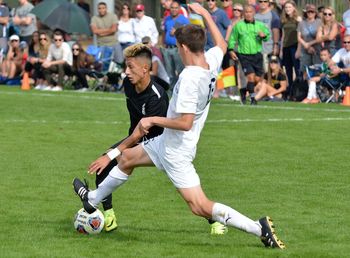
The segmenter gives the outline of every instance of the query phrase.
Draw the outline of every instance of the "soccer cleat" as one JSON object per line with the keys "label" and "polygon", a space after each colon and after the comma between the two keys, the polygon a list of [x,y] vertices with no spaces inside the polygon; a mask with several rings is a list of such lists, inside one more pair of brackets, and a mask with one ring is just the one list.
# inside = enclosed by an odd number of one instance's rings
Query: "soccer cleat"
{"label": "soccer cleat", "polygon": [[251,97],[251,100],[250,105],[257,105],[258,104],[257,100],[253,97]]}
{"label": "soccer cleat", "polygon": [[274,248],[285,249],[286,248],[284,243],[280,240],[278,238],[274,231],[274,226],[272,221],[270,217],[266,216],[268,217],[266,217],[259,219],[259,224],[261,225],[261,229],[262,233],[261,238],[260,236],[262,242],[265,246],[266,247],[270,247]]}
{"label": "soccer cleat", "polygon": [[106,232],[109,232],[113,230],[117,229],[118,225],[117,226],[116,217],[113,208],[112,208],[105,211],[104,212],[104,220],[105,218],[104,228]]}
{"label": "soccer cleat", "polygon": [[96,209],[93,204],[90,203],[88,199],[88,194],[89,190],[86,185],[77,178],[74,178],[73,183],[73,187],[75,192],[80,198],[83,204],[83,206],[86,212],[90,214],[97,210]]}
{"label": "soccer cleat", "polygon": [[228,231],[227,227],[224,225],[218,222],[213,222],[215,223],[210,224],[211,228],[211,235],[223,235],[227,233]]}

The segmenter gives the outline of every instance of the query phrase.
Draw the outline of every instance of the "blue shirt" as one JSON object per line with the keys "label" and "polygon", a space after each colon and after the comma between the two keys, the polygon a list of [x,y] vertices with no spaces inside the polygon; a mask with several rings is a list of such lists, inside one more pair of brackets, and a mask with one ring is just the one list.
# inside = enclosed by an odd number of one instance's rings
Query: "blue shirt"
{"label": "blue shirt", "polygon": [[[222,35],[225,39],[227,29],[231,22],[227,15],[225,11],[219,8],[218,9],[211,13],[210,13],[214,21]],[[214,47],[214,43],[212,39],[211,35],[209,31],[207,31],[207,43],[205,49],[208,49]]]}
{"label": "blue shirt", "polygon": [[165,45],[170,46],[175,46],[176,44],[176,40],[175,36],[170,34],[175,25],[175,29],[176,28],[183,25],[189,24],[189,20],[184,16],[181,13],[180,15],[175,18],[174,18],[170,15],[165,19],[164,24],[165,39],[164,40]]}

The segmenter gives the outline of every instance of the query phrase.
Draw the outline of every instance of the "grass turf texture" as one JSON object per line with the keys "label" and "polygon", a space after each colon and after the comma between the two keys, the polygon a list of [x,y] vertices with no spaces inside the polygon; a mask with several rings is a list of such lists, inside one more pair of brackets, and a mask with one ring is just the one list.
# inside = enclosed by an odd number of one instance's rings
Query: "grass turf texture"
{"label": "grass turf texture", "polygon": [[109,146],[126,135],[128,126],[128,116],[123,95],[117,94],[64,92],[60,93],[22,92],[17,88],[0,87],[1,123],[0,131],[1,139],[0,152],[1,168],[0,257],[235,257],[348,257],[350,252],[348,219],[350,212],[349,194],[350,122],[350,108],[332,104],[321,104],[309,106],[297,103],[261,103],[256,107],[244,106],[225,100],[214,100],[198,146],[195,165],[200,175],[203,187],[210,198],[229,205],[254,219],[269,215],[274,219],[279,237],[286,242],[287,249],[283,251],[264,248],[256,237],[231,228],[226,236],[211,236],[208,223],[203,219],[193,216],[165,175],[154,168],[139,168],[125,185],[114,193],[114,204],[117,214],[119,227],[117,231],[91,236],[81,235],[74,231],[72,219],[82,205],[73,192],[71,184],[73,177],[88,178],[90,185],[94,185],[94,177],[86,175],[87,166]]}

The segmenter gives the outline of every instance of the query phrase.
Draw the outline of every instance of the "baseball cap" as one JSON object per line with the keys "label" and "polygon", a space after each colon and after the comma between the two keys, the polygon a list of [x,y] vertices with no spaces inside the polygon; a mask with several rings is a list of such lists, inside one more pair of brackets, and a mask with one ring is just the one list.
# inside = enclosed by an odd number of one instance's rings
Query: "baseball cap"
{"label": "baseball cap", "polygon": [[146,37],[143,37],[141,41],[142,41],[143,44],[149,44],[147,43],[151,42],[151,38],[148,36],[144,36]]}
{"label": "baseball cap", "polygon": [[138,4],[137,6],[136,4],[135,10],[138,11],[144,11],[145,8],[143,4]]}
{"label": "baseball cap", "polygon": [[278,56],[272,55],[271,57],[270,55],[269,62],[272,62],[279,63],[279,59]]}
{"label": "baseball cap", "polygon": [[19,41],[20,40],[19,36],[14,34],[15,35],[11,35],[9,39],[10,41],[15,40]]}

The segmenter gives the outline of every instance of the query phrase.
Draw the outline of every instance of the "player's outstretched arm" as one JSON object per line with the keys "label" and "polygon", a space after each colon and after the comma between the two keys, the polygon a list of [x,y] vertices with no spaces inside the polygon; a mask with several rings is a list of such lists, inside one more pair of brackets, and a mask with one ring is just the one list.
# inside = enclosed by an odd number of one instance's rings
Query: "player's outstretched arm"
{"label": "player's outstretched arm", "polygon": [[226,53],[227,49],[227,44],[216,25],[212,18],[212,17],[208,11],[198,3],[194,3],[192,4],[187,4],[190,9],[190,10],[202,16],[204,19],[206,23],[208,29],[211,34],[213,40],[215,45],[221,48],[224,54]]}
{"label": "player's outstretched arm", "polygon": [[133,146],[137,144],[139,141],[145,134],[140,128],[140,126],[137,126],[134,130],[132,134],[128,137],[115,148],[107,152],[107,154],[100,157],[98,159],[91,163],[88,169],[88,173],[91,174],[95,173],[100,174],[107,166],[110,162],[112,160],[118,157],[124,150]]}

